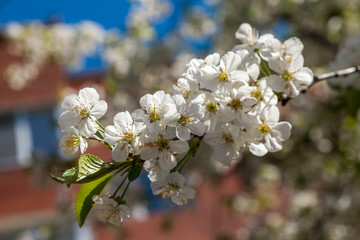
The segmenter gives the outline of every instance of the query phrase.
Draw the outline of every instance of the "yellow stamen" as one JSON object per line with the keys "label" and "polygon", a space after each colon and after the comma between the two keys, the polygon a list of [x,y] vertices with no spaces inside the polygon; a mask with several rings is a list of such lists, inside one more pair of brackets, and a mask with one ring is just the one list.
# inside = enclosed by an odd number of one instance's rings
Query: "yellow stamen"
{"label": "yellow stamen", "polygon": [[191,122],[191,119],[189,118],[184,117],[186,116],[181,115],[178,121],[178,123],[184,126],[186,126],[188,122]]}
{"label": "yellow stamen", "polygon": [[260,125],[258,129],[262,134],[263,135],[264,135],[270,131],[269,126],[267,124],[263,123],[261,126]]}
{"label": "yellow stamen", "polygon": [[90,112],[88,108],[86,107],[82,108],[79,106],[75,106],[74,108],[79,114],[82,119],[86,118],[90,116]]}
{"label": "yellow stamen", "polygon": [[150,122],[153,122],[161,119],[160,118],[159,112],[156,111],[158,110],[157,107],[153,107],[153,111],[149,114],[150,120]]}
{"label": "yellow stamen", "polygon": [[234,143],[234,141],[231,135],[229,134],[224,134],[222,138],[224,139],[226,144],[230,144]]}
{"label": "yellow stamen", "polygon": [[78,146],[79,146],[80,142],[80,138],[78,136],[74,135],[71,135],[67,137],[66,142],[66,146],[70,148],[74,148]]}
{"label": "yellow stamen", "polygon": [[214,115],[217,111],[217,103],[213,102],[208,104],[207,103],[206,108],[209,113],[214,113]]}
{"label": "yellow stamen", "polygon": [[287,72],[286,72],[282,75],[280,76],[286,81],[292,81],[296,79],[292,76],[292,74],[288,72]]}
{"label": "yellow stamen", "polygon": [[225,73],[220,67],[221,72],[217,77],[217,78],[219,81],[220,82],[227,82],[229,81],[227,73]]}
{"label": "yellow stamen", "polygon": [[242,109],[242,105],[240,99],[232,99],[230,103],[226,105],[228,106],[234,110],[237,111],[239,108]]}

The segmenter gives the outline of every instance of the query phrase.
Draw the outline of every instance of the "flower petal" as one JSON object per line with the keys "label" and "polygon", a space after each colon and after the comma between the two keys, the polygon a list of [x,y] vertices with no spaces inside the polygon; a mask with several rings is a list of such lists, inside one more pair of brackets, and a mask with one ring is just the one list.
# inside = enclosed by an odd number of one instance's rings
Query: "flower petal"
{"label": "flower petal", "polygon": [[118,162],[122,162],[125,161],[128,155],[128,145],[125,143],[121,144],[117,144],[115,148],[113,149],[112,154],[113,159]]}
{"label": "flower petal", "polygon": [[284,141],[288,139],[290,137],[291,133],[291,129],[292,127],[290,123],[283,121],[285,122],[280,122],[275,124],[272,129],[272,131],[276,133],[278,138],[282,141]]}
{"label": "flower petal", "polygon": [[169,151],[175,154],[178,154],[183,153],[189,150],[189,146],[187,142],[186,141],[176,140],[174,141],[170,141],[169,143],[170,147]]}

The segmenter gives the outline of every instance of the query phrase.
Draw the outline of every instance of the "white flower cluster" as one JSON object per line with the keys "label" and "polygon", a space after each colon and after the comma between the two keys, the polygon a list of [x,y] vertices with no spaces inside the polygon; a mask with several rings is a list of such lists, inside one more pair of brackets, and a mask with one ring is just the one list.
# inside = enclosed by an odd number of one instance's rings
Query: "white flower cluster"
{"label": "white flower cluster", "polygon": [[83,21],[78,24],[69,24],[61,23],[45,24],[38,21],[33,21],[26,24],[22,24],[14,22],[7,24],[4,32],[2,33],[9,42],[11,52],[16,55],[22,57],[23,62],[10,64],[5,75],[9,86],[15,90],[20,90],[25,87],[27,83],[36,78],[42,65],[47,62],[54,62],[71,69],[78,69],[82,67],[84,58],[95,53],[96,50],[102,51],[101,54],[105,61],[109,66],[109,70],[118,75],[123,75],[127,74],[130,68],[130,58],[134,56],[137,52],[143,52],[145,47],[139,47],[138,40],[142,41],[151,40],[156,34],[155,30],[151,24],[168,16],[172,11],[172,4],[165,0],[137,0],[132,2],[127,19],[127,27],[131,33],[129,36],[122,36],[113,30],[106,30],[97,23],[90,21]]}
{"label": "white flower cluster", "polygon": [[[24,62],[21,64],[10,65],[7,72],[7,79],[11,87],[16,90],[23,88],[28,81],[37,77],[37,71],[40,66],[47,61],[51,61],[74,68],[78,67],[81,63],[82,57],[88,56],[94,53],[97,47],[103,44],[105,33],[104,29],[96,23],[89,21],[84,21],[76,25],[60,24],[60,23],[48,25],[34,21],[29,24],[25,25],[17,23],[11,23],[6,26],[5,35],[10,43],[10,48],[11,52],[24,58]],[[35,70],[29,71],[30,68]]]}
{"label": "white flower cluster", "polygon": [[156,31],[152,25],[157,22],[159,22],[163,19],[167,17],[171,14],[173,9],[173,5],[169,1],[165,0],[134,0],[131,8],[127,17],[126,22],[128,28],[132,30],[134,35],[135,33],[139,38],[146,41],[154,38],[156,34]]}
{"label": "white flower cluster", "polygon": [[[310,69],[303,67],[303,59],[301,52],[303,46],[298,38],[292,38],[282,43],[272,35],[268,34],[259,37],[249,24],[242,24],[235,36],[244,43],[222,56],[218,53],[212,54],[203,59],[192,59],[187,65],[187,69],[172,87],[172,95],[159,90],[153,94],[147,94],[140,99],[140,108],[131,113],[127,111],[116,114],[111,125],[104,127],[97,121],[103,116],[107,109],[107,104],[100,99],[95,89],[87,88],[80,90],[79,95],[74,94],[66,97],[61,106],[63,111],[59,118],[59,123],[64,135],[59,145],[65,153],[72,154],[80,148],[82,154],[86,148],[86,139],[92,138],[99,139],[112,146],[112,156],[115,161],[123,162],[130,157],[137,156],[142,159],[144,168],[148,173],[153,194],[172,199],[175,204],[182,205],[195,196],[194,189],[184,186],[185,178],[179,173],[193,150],[189,143],[195,138],[202,139],[214,148],[214,159],[229,167],[232,161],[240,160],[243,151],[247,148],[256,156],[262,156],[269,152],[275,152],[282,149],[282,141],[289,139],[291,128],[290,122],[279,121],[278,96],[294,97],[311,83],[313,75]],[[177,159],[179,154],[186,154],[181,160]],[[266,67],[266,60],[273,73]],[[263,77],[259,78],[261,70]]]}
{"label": "white flower cluster", "polygon": [[[297,97],[301,90],[305,89],[313,82],[313,73],[309,68],[303,67],[304,59],[302,55],[303,45],[299,38],[293,37],[283,42],[282,42],[276,38],[271,34],[265,34],[259,37],[258,32],[249,25],[245,23],[240,26],[236,33],[236,37],[244,44],[236,46],[233,50],[240,54],[252,59],[247,61],[248,65],[253,66],[252,63],[260,64],[261,60],[268,62],[269,68],[275,72],[267,77],[266,80],[269,86],[276,92],[284,93],[286,97]],[[255,52],[259,52],[258,56]]]}
{"label": "white flower cluster", "polygon": [[180,30],[181,35],[186,38],[189,39],[197,41],[203,41],[203,40],[212,36],[216,33],[217,29],[217,25],[215,20],[213,16],[207,13],[205,9],[198,7],[197,7],[190,11],[189,15],[186,19],[182,24]]}
{"label": "white flower cluster", "polygon": [[107,103],[103,100],[99,100],[99,96],[97,92],[94,88],[84,88],[79,91],[79,95],[73,94],[66,96],[61,105],[62,112],[58,120],[63,137],[61,139],[59,145],[66,155],[71,155],[76,153],[80,146],[81,153],[84,153],[87,147],[86,138],[94,137],[99,128],[99,124],[96,121],[102,117],[107,110]]}

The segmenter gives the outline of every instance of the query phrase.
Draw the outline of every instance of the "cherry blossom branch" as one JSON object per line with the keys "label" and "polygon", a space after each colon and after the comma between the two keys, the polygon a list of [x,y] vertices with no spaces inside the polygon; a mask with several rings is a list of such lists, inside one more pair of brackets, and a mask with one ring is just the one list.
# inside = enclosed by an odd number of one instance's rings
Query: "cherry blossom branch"
{"label": "cherry blossom branch", "polygon": [[320,81],[330,79],[330,78],[343,77],[356,73],[360,71],[360,65],[357,66],[348,68],[337,71],[327,73],[319,75],[320,76],[314,76],[313,81],[309,86],[308,89],[315,84]]}
{"label": "cherry blossom branch", "polygon": [[[307,90],[317,83],[321,81],[326,80],[333,78],[341,77],[345,77],[352,74],[360,72],[360,65],[357,66],[348,68],[336,71],[326,73],[316,76],[314,76],[313,81],[307,88],[301,91],[302,93],[306,93]],[[281,100],[282,106],[285,106],[292,98],[287,97]]]}

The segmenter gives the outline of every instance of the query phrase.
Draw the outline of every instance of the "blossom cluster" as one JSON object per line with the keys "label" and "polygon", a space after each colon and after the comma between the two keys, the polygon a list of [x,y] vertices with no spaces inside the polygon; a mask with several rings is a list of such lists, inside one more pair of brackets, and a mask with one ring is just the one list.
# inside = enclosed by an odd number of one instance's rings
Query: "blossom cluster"
{"label": "blossom cluster", "polygon": [[10,52],[22,58],[21,62],[13,63],[9,65],[6,71],[5,76],[9,86],[15,90],[23,89],[29,82],[37,77],[41,66],[48,62],[54,62],[67,68],[72,70],[80,69],[83,65],[83,59],[98,52],[109,67],[109,71],[114,71],[115,74],[120,75],[126,74],[129,70],[130,62],[129,58],[135,55],[137,51],[143,51],[143,49],[137,49],[137,41],[147,41],[152,39],[155,35],[155,31],[151,24],[157,20],[164,18],[171,12],[172,6],[168,1],[162,0],[137,0],[132,2],[126,24],[130,33],[129,36],[123,36],[116,30],[112,29],[106,30],[100,25],[92,21],[83,21],[77,24],[55,23],[47,24],[37,21],[33,21],[23,24],[16,22],[12,22],[6,25],[4,31],[0,33],[8,40]]}
{"label": "blossom cluster", "polygon": [[[79,148],[82,154],[86,149],[88,139],[95,139],[108,144],[112,150],[113,161],[122,162],[133,156],[140,158],[151,182],[153,194],[168,198],[178,205],[183,205],[195,197],[195,190],[184,185],[186,179],[180,172],[194,151],[192,140],[204,141],[213,147],[215,160],[226,166],[241,159],[243,151],[247,149],[256,156],[263,156],[269,152],[275,152],[282,149],[282,142],[290,138],[291,124],[281,120],[278,105],[279,98],[295,97],[312,82],[313,75],[310,69],[303,66],[303,58],[301,54],[303,46],[300,40],[294,37],[282,42],[269,33],[261,36],[247,23],[240,26],[235,35],[242,43],[223,55],[216,53],[209,55],[203,59],[194,58],[188,62],[186,70],[172,87],[172,95],[159,90],[153,94],[147,94],[140,98],[140,108],[130,112],[126,111],[115,114],[113,124],[105,127],[98,121],[105,113],[107,109],[106,101],[100,100],[95,88],[85,88],[80,90],[78,95],[73,94],[66,97],[61,106],[63,111],[59,118],[59,124],[63,134],[60,145],[65,154],[75,154]],[[111,201],[105,200],[108,196],[96,197],[95,204],[103,219],[114,219],[113,215],[103,217],[105,213],[127,212]],[[121,222],[124,217],[120,217],[111,222]],[[112,211],[108,210],[110,205],[117,208]]]}
{"label": "blossom cluster", "polygon": [[7,79],[10,87],[16,90],[23,88],[28,81],[37,77],[39,67],[48,61],[55,62],[68,67],[75,68],[81,64],[82,57],[92,55],[103,42],[105,37],[105,32],[103,28],[96,23],[89,21],[84,21],[78,24],[74,25],[63,24],[59,23],[48,25],[35,21],[25,25],[14,22],[7,24],[4,35],[10,41],[10,49],[13,54],[23,57],[23,62],[11,64],[6,73]]}

